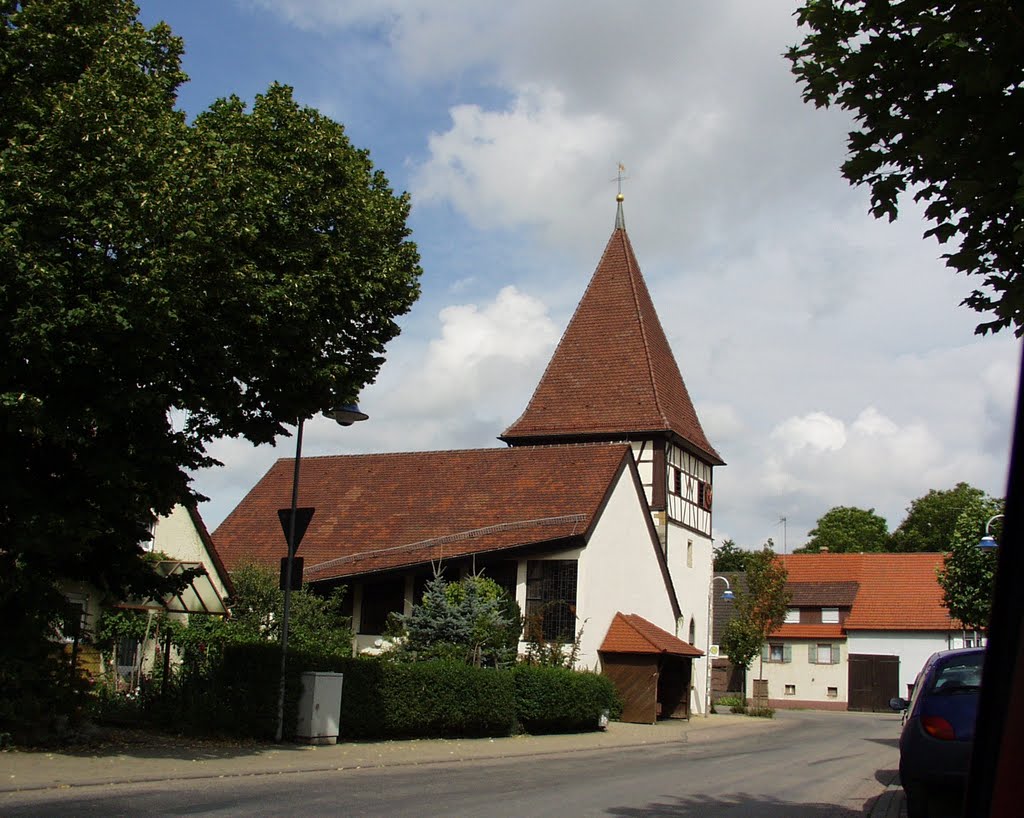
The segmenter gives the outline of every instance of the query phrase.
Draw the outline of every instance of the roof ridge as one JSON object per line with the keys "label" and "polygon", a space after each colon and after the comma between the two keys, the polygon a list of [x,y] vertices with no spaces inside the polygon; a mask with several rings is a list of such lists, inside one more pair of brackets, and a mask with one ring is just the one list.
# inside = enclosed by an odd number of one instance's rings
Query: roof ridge
{"label": "roof ridge", "polygon": [[615,230],[620,233],[623,243],[629,281],[640,330],[641,339],[644,346],[647,375],[649,379],[654,399],[656,409],[665,425],[670,426],[668,418],[663,406],[657,380],[655,376],[647,324],[642,311],[638,294],[638,284],[635,274],[639,266],[624,226]]}

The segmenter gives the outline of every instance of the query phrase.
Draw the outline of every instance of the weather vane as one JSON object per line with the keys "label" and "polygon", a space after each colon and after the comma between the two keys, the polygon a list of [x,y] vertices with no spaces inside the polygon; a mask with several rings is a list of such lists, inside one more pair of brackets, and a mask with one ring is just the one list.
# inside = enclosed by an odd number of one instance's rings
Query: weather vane
{"label": "weather vane", "polygon": [[618,170],[617,177],[609,181],[617,182],[618,187],[617,200],[621,202],[623,200],[622,185],[623,181],[628,179],[630,177],[624,175],[626,169],[623,163],[619,162],[618,165]]}

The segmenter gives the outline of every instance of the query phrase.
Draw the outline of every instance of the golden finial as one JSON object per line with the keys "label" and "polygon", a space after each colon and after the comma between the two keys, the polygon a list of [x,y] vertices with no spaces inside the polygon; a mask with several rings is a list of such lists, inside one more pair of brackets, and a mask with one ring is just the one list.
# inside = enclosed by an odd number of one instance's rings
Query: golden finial
{"label": "golden finial", "polygon": [[624,196],[622,192],[622,182],[630,177],[624,176],[624,174],[626,169],[623,163],[619,162],[618,165],[618,170],[617,177],[610,181],[618,182],[618,192],[615,200],[620,203],[624,201]]}

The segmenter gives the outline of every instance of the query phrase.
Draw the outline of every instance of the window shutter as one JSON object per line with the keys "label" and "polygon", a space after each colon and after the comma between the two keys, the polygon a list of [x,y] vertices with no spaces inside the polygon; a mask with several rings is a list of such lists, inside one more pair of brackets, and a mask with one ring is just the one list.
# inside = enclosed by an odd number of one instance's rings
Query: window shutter
{"label": "window shutter", "polygon": [[788,644],[783,646],[783,662],[788,663],[792,661],[792,646]]}
{"label": "window shutter", "polygon": [[809,663],[813,664],[817,663],[817,645],[812,643],[813,644],[808,645],[808,659]]}
{"label": "window shutter", "polygon": [[763,661],[770,661],[769,645],[766,643],[764,643],[761,648],[761,657]]}

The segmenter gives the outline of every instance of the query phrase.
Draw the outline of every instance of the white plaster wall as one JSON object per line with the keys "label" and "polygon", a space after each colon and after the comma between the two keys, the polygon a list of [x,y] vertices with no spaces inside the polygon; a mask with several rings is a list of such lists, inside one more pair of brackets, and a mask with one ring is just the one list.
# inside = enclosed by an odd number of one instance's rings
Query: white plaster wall
{"label": "white plaster wall", "polygon": [[[781,663],[764,661],[761,678],[768,680],[769,699],[820,702],[848,702],[848,645],[835,642],[840,648],[840,661],[835,664],[812,664],[809,660],[809,646],[819,641],[785,641],[791,648],[792,661]],[[747,673],[747,697],[753,696],[753,681],[758,677],[762,665],[759,657],[755,657]],[[787,696],[785,690],[785,685],[795,685],[795,694]],[[828,687],[837,688],[837,697],[828,696]]]}
{"label": "white plaster wall", "polygon": [[676,624],[669,593],[659,566],[648,523],[648,509],[637,490],[631,472],[625,468],[613,488],[609,500],[595,527],[589,542],[579,556],[577,601],[578,615],[583,621],[584,630],[579,661],[580,667],[598,668],[598,649],[616,612],[636,614],[670,633],[675,633]]}
{"label": "white plaster wall", "polygon": [[[694,713],[702,715],[706,713],[706,695],[708,662],[707,658],[709,634],[708,621],[709,588],[712,580],[713,548],[713,539],[669,522],[667,540],[667,560],[678,600],[681,608],[681,614],[675,634],[685,641],[689,641],[689,625],[692,620],[695,624],[695,636],[693,646],[704,652],[705,656],[693,661],[693,695],[690,700]],[[692,566],[687,562],[687,542],[692,542]],[[720,594],[725,586],[719,581],[716,589]]]}
{"label": "white plaster wall", "polygon": [[923,632],[907,631],[854,631],[848,633],[848,644],[851,653],[896,656],[900,657],[899,678],[901,696],[905,696],[925,662],[934,652],[949,649],[949,634],[945,632],[927,631]]}
{"label": "white plaster wall", "polygon": [[168,516],[158,518],[154,530],[152,544],[154,550],[165,554],[174,559],[186,562],[199,562],[206,566],[210,580],[222,600],[227,594],[226,589],[187,509],[180,505],[175,507]]}

